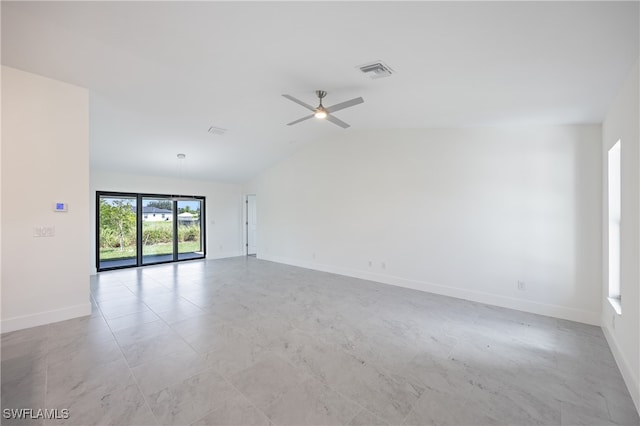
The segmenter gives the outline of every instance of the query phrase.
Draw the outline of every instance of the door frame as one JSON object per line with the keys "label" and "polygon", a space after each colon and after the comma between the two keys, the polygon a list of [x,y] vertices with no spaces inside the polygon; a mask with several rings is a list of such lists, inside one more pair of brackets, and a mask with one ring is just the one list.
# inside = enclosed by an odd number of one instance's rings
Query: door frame
{"label": "door frame", "polygon": [[[243,251],[245,256],[249,256],[249,197],[251,196],[256,197],[253,199],[257,200],[257,194],[253,193],[243,195],[243,225],[244,223],[243,230],[243,244],[244,248]],[[253,256],[254,254],[257,258],[257,243],[256,246],[256,253],[250,254]]]}

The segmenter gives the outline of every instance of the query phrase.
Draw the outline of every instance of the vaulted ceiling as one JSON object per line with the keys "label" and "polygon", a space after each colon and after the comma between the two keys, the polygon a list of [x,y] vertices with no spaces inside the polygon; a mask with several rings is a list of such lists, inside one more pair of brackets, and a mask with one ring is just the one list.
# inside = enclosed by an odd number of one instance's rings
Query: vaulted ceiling
{"label": "vaulted ceiling", "polygon": [[[599,123],[639,54],[639,2],[120,2],[2,2],[2,64],[88,88],[90,92],[91,167],[95,169],[232,182],[243,182],[306,144],[325,138],[372,129],[547,124]],[[361,96],[366,102],[335,114],[353,126],[346,130],[325,121],[311,119],[291,127],[285,125],[309,112],[280,95],[288,94],[315,105],[315,89],[327,90],[326,106]],[[390,78],[370,79],[357,66],[380,59],[396,71]],[[207,132],[211,126],[227,129],[223,136]],[[177,153],[187,154],[185,162],[178,166]]]}

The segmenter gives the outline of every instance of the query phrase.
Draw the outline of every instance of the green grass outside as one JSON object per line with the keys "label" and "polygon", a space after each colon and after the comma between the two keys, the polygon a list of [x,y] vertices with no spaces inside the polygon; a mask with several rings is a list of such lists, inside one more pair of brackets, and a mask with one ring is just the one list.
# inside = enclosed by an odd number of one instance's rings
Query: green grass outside
{"label": "green grass outside", "polygon": [[[143,246],[143,256],[154,255],[171,254],[173,251],[173,245],[169,243],[159,244]],[[200,245],[200,241],[192,241],[188,242],[178,242],[178,253],[184,253],[201,251]]]}
{"label": "green grass outside", "polygon": [[100,260],[109,260],[120,259],[135,258],[136,256],[135,246],[126,246],[122,252],[119,248],[100,248]]}
{"label": "green grass outside", "polygon": [[[135,245],[133,246],[126,246],[123,252],[118,248],[100,248],[100,260],[111,260],[120,259],[135,258],[136,254]],[[172,244],[162,244],[148,245],[143,247],[143,255],[147,256],[150,255],[159,255],[172,253],[173,248]],[[178,247],[179,253],[185,253],[201,251],[200,242],[198,241],[191,241],[187,242],[179,242]]]}
{"label": "green grass outside", "polygon": [[[119,247],[113,248],[100,248],[100,260],[132,259],[136,257],[136,250],[135,243],[125,246],[122,252]],[[148,232],[159,231],[164,234],[166,239],[173,239],[173,226],[172,222],[166,221],[161,221],[157,222],[144,222],[144,230]],[[171,254],[173,249],[172,243],[167,242],[163,243],[149,244],[143,246],[143,256]],[[179,253],[184,253],[197,252],[201,251],[200,241],[185,241],[178,243],[178,249]]]}

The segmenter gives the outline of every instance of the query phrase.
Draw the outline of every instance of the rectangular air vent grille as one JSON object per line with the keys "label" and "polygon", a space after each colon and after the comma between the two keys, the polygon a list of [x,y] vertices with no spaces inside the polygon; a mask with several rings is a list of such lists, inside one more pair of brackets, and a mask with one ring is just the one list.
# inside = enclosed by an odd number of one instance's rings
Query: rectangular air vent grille
{"label": "rectangular air vent grille", "polygon": [[381,78],[391,76],[395,71],[381,61],[377,61],[375,62],[359,66],[360,71],[366,75],[373,79]]}
{"label": "rectangular air vent grille", "polygon": [[227,131],[227,129],[222,128],[214,126],[212,126],[208,129],[208,133],[218,135],[224,135]]}

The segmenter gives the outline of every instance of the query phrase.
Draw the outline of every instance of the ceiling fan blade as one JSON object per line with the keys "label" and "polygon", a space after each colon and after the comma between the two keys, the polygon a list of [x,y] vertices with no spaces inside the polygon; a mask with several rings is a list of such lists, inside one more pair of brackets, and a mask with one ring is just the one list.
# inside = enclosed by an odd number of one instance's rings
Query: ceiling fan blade
{"label": "ceiling fan blade", "polygon": [[326,120],[327,120],[345,129],[350,127],[350,125],[332,115],[327,115]]}
{"label": "ceiling fan blade", "polygon": [[314,117],[313,113],[312,115],[306,116],[304,117],[289,123],[287,123],[288,126],[299,123],[300,122],[307,120]]}
{"label": "ceiling fan blade", "polygon": [[364,101],[362,97],[358,97],[332,106],[327,108],[326,108],[329,113],[335,112],[343,109],[363,103]]}
{"label": "ceiling fan blade", "polygon": [[283,94],[282,96],[304,107],[308,109],[308,110],[315,111],[315,108],[308,104],[295,98],[292,96],[287,94]]}

